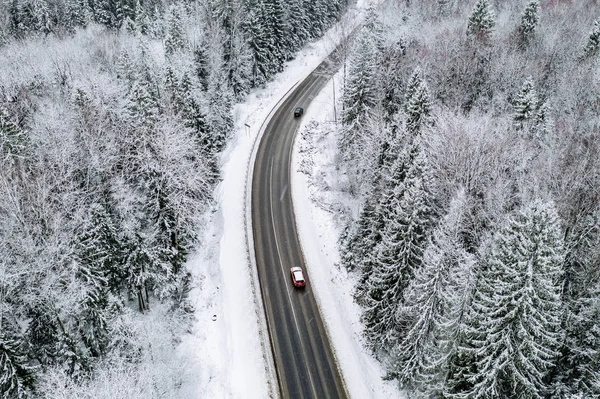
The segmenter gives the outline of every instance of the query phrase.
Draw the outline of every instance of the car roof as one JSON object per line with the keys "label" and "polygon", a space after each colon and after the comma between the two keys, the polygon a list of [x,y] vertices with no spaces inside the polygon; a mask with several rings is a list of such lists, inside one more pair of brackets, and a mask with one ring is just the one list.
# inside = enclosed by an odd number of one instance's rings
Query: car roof
{"label": "car roof", "polygon": [[303,274],[301,269],[297,269],[299,270],[294,270],[293,273],[296,280],[297,281],[304,281],[304,279]]}

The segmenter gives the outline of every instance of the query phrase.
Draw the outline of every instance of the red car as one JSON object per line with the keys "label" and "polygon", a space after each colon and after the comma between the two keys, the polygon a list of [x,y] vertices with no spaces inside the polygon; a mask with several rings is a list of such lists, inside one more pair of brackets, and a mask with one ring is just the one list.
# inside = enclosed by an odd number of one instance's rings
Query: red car
{"label": "red car", "polygon": [[306,285],[306,281],[304,277],[303,272],[301,267],[292,267],[290,270],[292,278],[292,281],[295,287],[303,287]]}

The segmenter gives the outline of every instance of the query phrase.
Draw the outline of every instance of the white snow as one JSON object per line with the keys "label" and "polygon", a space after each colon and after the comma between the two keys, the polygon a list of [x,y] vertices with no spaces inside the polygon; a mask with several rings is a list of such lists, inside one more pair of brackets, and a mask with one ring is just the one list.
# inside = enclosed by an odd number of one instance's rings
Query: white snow
{"label": "white snow", "polygon": [[[262,341],[266,336],[264,317],[259,293],[255,292],[249,276],[255,276],[246,239],[245,213],[248,202],[246,195],[247,174],[253,160],[253,150],[262,133],[263,123],[282,97],[317,66],[335,46],[339,36],[345,29],[339,27],[331,29],[324,39],[306,46],[276,79],[261,90],[254,91],[243,104],[237,105],[234,110],[235,133],[223,155],[223,180],[217,188],[216,196],[218,203],[214,212],[205,215],[204,232],[197,254],[193,256],[188,265],[197,283],[191,294],[192,303],[196,306],[196,324],[180,344],[177,355],[186,367],[185,383],[180,387],[180,398],[269,398],[277,388],[273,367],[263,350],[268,343]],[[353,283],[343,268],[338,265],[337,240],[339,233],[332,214],[319,207],[317,202],[310,200],[327,193],[320,193],[298,169],[300,158],[297,153],[297,143],[294,157],[293,198],[302,243],[312,284],[346,383],[352,398],[385,398],[401,396],[394,383],[382,381],[383,370],[362,345],[359,318],[359,308],[353,303],[351,295]],[[332,85],[329,84],[306,111],[303,120],[331,121]],[[330,137],[323,151],[313,159],[315,163],[314,170],[325,169],[330,165],[333,141]],[[351,21],[357,20],[358,13],[350,13]],[[338,201],[334,198],[330,198],[331,204]]]}

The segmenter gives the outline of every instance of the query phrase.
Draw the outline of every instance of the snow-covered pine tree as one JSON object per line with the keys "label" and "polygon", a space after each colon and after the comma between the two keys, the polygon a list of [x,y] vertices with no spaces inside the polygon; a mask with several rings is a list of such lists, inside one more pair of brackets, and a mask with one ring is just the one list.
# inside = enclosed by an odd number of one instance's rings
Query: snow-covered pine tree
{"label": "snow-covered pine tree", "polygon": [[27,357],[21,341],[5,336],[6,330],[0,328],[0,371],[0,390],[2,398],[11,399],[24,399],[28,397],[28,393],[33,384],[32,368],[27,364]]}
{"label": "snow-covered pine tree", "polygon": [[[89,213],[89,219],[82,223],[81,229],[75,248],[78,261],[82,266],[89,266],[91,272],[82,271],[81,276],[93,286],[97,286],[99,291],[105,291],[101,286],[106,282],[106,289],[118,291],[124,288],[123,284],[126,277],[126,272],[123,268],[123,251],[118,228],[103,204],[95,203],[90,206]],[[98,276],[97,281],[93,281],[92,277],[88,278],[87,276]]]}
{"label": "snow-covered pine tree", "polygon": [[363,202],[359,217],[344,243],[343,258],[344,264],[349,271],[357,270],[365,280],[370,273],[370,258],[375,247],[380,238],[383,225],[383,219],[379,207],[380,192],[378,188],[374,187],[366,196]]}
{"label": "snow-covered pine tree", "polygon": [[564,251],[559,219],[554,204],[535,200],[527,205],[518,215],[512,218],[499,230],[494,238],[488,263],[482,268],[471,310],[473,333],[469,343],[475,349],[477,370],[469,377],[474,385],[468,396],[474,398],[493,398],[500,397],[523,398],[543,398],[547,391],[545,378],[555,359],[562,339],[561,323],[562,315],[561,290],[563,271]]}
{"label": "snow-covered pine tree", "polygon": [[368,115],[372,113],[378,102],[377,75],[377,50],[373,35],[367,29],[362,29],[353,50],[347,81],[342,98],[343,106],[343,117],[344,128],[339,143],[340,150],[346,159],[355,159],[358,153],[363,150],[362,146],[364,138],[360,136],[365,134]]}
{"label": "snow-covered pine tree", "polygon": [[460,190],[451,203],[448,212],[440,224],[434,231],[423,256],[423,266],[416,271],[405,292],[405,303],[398,310],[396,323],[407,326],[404,334],[398,337],[398,342],[393,351],[393,361],[390,373],[396,375],[402,386],[410,389],[424,392],[426,397],[441,396],[449,356],[453,353],[454,340],[462,329],[462,311],[463,301],[473,262],[470,255],[464,249],[461,242],[461,233],[467,204],[464,190]]}
{"label": "snow-covered pine tree", "polygon": [[583,58],[590,58],[594,57],[599,53],[600,47],[600,17],[595,22],[592,30],[589,35],[588,40],[584,48],[583,53]]}
{"label": "snow-covered pine tree", "polygon": [[[107,316],[108,294],[108,286],[102,265],[97,263],[93,262],[83,262],[78,264],[75,276],[79,281],[81,289],[79,292],[81,300],[79,311],[74,320],[76,328],[83,343],[92,357],[98,357],[106,353],[109,342],[109,325],[110,321]],[[93,245],[93,243],[88,242],[87,245]],[[96,256],[101,256],[104,254],[96,254]]]}
{"label": "snow-covered pine tree", "polygon": [[579,395],[583,398],[600,397],[600,282],[596,280],[586,287],[584,292],[579,292],[578,297],[568,300],[568,316],[565,321],[566,337],[560,351],[561,355],[557,361],[557,366],[553,373],[553,378],[550,398],[557,399]]}
{"label": "snow-covered pine tree", "polygon": [[227,63],[229,80],[229,84],[236,100],[240,100],[249,92],[251,85],[251,61],[252,57],[250,51],[247,41],[241,33],[237,33],[233,39],[230,55]]}
{"label": "snow-covered pine tree", "polygon": [[263,0],[258,0],[254,2],[249,2],[248,8],[248,15],[245,26],[245,29],[249,37],[248,43],[252,54],[252,87],[262,87],[268,80],[278,69],[275,64],[276,54],[273,54],[273,39],[267,23],[268,17],[267,7]]}
{"label": "snow-covered pine tree", "polygon": [[59,328],[54,309],[52,309],[52,305],[48,303],[48,298],[35,301],[33,305],[27,312],[27,316],[29,321],[25,334],[26,340],[29,346],[28,356],[43,366],[51,364],[55,361],[57,354],[57,345],[59,338]]}
{"label": "snow-covered pine tree", "polygon": [[222,69],[213,70],[207,93],[208,107],[207,120],[211,136],[211,144],[210,149],[213,156],[220,152],[224,147],[229,136],[233,128],[233,118],[232,114],[233,98],[233,94],[227,84],[227,79]]}
{"label": "snow-covered pine tree", "polygon": [[405,39],[401,38],[396,42],[384,49],[382,55],[382,62],[383,66],[380,70],[380,80],[387,82],[383,85],[383,91],[382,106],[387,113],[386,120],[391,121],[396,113],[400,110],[404,100],[404,84],[402,80],[401,68],[401,64],[406,54],[407,43]]}
{"label": "snow-covered pine tree", "polygon": [[490,38],[495,26],[495,16],[489,3],[489,0],[478,0],[468,20],[467,29],[467,35],[485,43]]}
{"label": "snow-covered pine tree", "polygon": [[379,17],[377,9],[372,3],[367,8],[364,23],[362,27],[372,34],[378,52],[381,52],[383,49],[384,35],[384,29]]}
{"label": "snow-covered pine tree", "polygon": [[391,192],[383,200],[384,229],[381,233],[381,239],[374,251],[371,270],[365,282],[364,297],[365,309],[361,318],[365,325],[365,335],[371,347],[377,352],[381,350],[389,351],[396,332],[406,327],[398,325],[395,319],[396,311],[404,302],[404,292],[417,270],[421,267],[424,249],[427,241],[427,232],[431,224],[432,210],[431,180],[427,159],[417,138],[406,150],[406,153],[398,158],[393,168],[396,181],[390,181]]}
{"label": "snow-covered pine tree", "polygon": [[552,128],[552,122],[550,114],[550,108],[547,103],[548,102],[544,102],[539,105],[534,117],[532,123],[531,131],[534,138],[540,142],[546,141],[550,132]]}
{"label": "snow-covered pine tree", "polygon": [[405,101],[403,102],[407,103],[410,98],[414,97],[420,86],[424,82],[424,78],[423,73],[419,67],[417,66],[409,78],[408,82],[407,82],[405,91],[404,95]]}
{"label": "snow-covered pine tree", "polygon": [[520,130],[524,129],[528,126],[530,121],[535,115],[538,108],[538,99],[533,79],[530,75],[524,82],[520,90],[513,103],[514,114],[513,118],[516,128]]}
{"label": "snow-covered pine tree", "polygon": [[597,210],[581,219],[579,223],[571,228],[566,240],[567,253],[565,263],[565,280],[563,291],[563,297],[567,307],[567,314],[564,321],[564,327],[566,331],[566,338],[560,350],[561,355],[553,372],[553,393],[552,397],[557,399],[571,395],[580,394],[584,397],[595,397],[600,395],[600,332],[600,260],[597,255],[600,250],[600,210]]}
{"label": "snow-covered pine tree", "polygon": [[[228,83],[231,88],[236,99],[241,100],[249,91],[251,84],[251,72],[252,56],[248,45],[248,41],[243,28],[244,21],[246,17],[244,9],[244,0],[228,0],[224,1],[219,1],[214,4],[222,32],[223,54],[224,67],[227,71]],[[206,79],[207,74],[205,74],[204,91],[208,86]]]}
{"label": "snow-covered pine tree", "polygon": [[27,136],[19,126],[14,122],[5,108],[0,107],[0,164],[14,161],[14,158],[23,156],[28,146],[28,140]]}
{"label": "snow-covered pine tree", "polygon": [[182,20],[184,11],[180,5],[171,5],[169,12],[167,22],[166,36],[164,41],[165,55],[170,56],[183,49],[186,43],[186,36],[183,27],[183,20]]}
{"label": "snow-covered pine tree", "polygon": [[195,134],[202,153],[209,157],[212,152],[212,141],[205,111],[201,105],[200,100],[196,98],[193,81],[188,73],[184,73],[177,88],[176,110],[180,115],[186,126],[192,129]]}
{"label": "snow-covered pine tree", "polygon": [[290,49],[294,52],[300,48],[311,36],[309,29],[310,29],[310,19],[304,8],[304,4],[303,0],[289,0],[289,17],[291,41],[292,48]]}
{"label": "snow-covered pine tree", "polygon": [[327,22],[327,17],[326,13],[327,7],[325,3],[329,0],[303,0],[303,7],[307,16],[309,16],[309,21],[310,25],[308,30],[312,38],[316,38],[321,36],[324,32]]}
{"label": "snow-covered pine tree", "polygon": [[406,93],[411,96],[407,98],[404,107],[406,117],[406,125],[409,132],[415,133],[433,124],[432,107],[428,88],[425,81],[421,81],[414,90],[410,86]]}
{"label": "snow-covered pine tree", "polygon": [[272,48],[271,52],[275,55],[276,72],[281,72],[283,69],[283,64],[292,57],[291,44],[288,32],[290,31],[290,26],[285,15],[283,0],[265,0],[267,4],[267,9],[268,13],[267,18],[267,26],[269,27],[270,35],[272,38]]}
{"label": "snow-covered pine tree", "polygon": [[521,17],[521,20],[518,32],[519,32],[519,36],[520,46],[524,47],[533,39],[536,30],[539,24],[539,16],[540,6],[538,0],[532,0],[526,7]]}

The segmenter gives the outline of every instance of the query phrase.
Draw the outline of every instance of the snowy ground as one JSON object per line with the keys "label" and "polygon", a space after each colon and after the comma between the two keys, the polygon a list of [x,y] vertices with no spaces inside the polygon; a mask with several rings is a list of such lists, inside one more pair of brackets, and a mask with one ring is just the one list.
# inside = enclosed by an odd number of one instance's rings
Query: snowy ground
{"label": "snowy ground", "polygon": [[[264,355],[260,317],[262,310],[255,300],[258,296],[248,278],[251,271],[245,226],[246,182],[254,145],[260,137],[262,124],[281,98],[298,82],[311,72],[335,46],[341,34],[348,30],[347,25],[332,28],[325,38],[306,47],[266,89],[252,92],[245,103],[236,106],[234,113],[236,124],[235,134],[223,156],[223,180],[217,189],[218,205],[216,211],[206,216],[202,246],[188,264],[198,283],[190,297],[195,306],[197,321],[191,333],[183,339],[177,355],[187,371],[180,393],[181,398],[268,398],[276,386]],[[338,264],[337,243],[339,228],[330,209],[343,201],[332,184],[313,184],[319,180],[299,171],[301,166],[312,175],[332,176],[332,156],[335,139],[324,132],[317,134],[319,140],[310,139],[313,150],[300,153],[298,148],[308,148],[300,128],[294,157],[293,198],[309,275],[339,363],[352,398],[379,398],[402,397],[393,383],[381,381],[383,371],[361,344],[359,310],[351,299],[352,281]],[[314,101],[305,114],[303,127],[313,119],[323,126],[327,126],[333,115],[333,87],[330,83]],[[354,21],[359,13],[350,13]]]}

